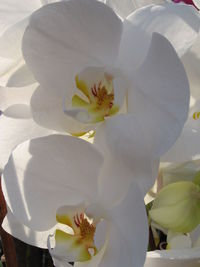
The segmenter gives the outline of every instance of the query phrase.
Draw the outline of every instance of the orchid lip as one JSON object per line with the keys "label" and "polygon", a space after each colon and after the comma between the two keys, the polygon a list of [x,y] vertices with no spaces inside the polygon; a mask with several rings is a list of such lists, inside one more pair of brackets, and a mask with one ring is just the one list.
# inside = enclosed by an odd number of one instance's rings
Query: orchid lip
{"label": "orchid lip", "polygon": [[95,124],[104,121],[106,117],[112,116],[119,112],[119,105],[115,101],[115,91],[113,82],[114,78],[113,74],[109,73],[105,68],[95,67],[88,67],[75,76],[76,87],[79,91],[72,96],[71,103],[71,108],[66,107],[66,98],[63,99],[63,110],[65,114],[83,123],[88,124]]}
{"label": "orchid lip", "polygon": [[[57,212],[56,219],[58,223],[58,227],[53,235],[49,235],[47,245],[51,255],[55,258],[64,260],[68,262],[82,262],[90,260],[94,256],[100,251],[95,245],[95,234],[97,225],[96,221],[86,215],[84,206],[82,204],[77,206],[66,206],[59,208]],[[60,229],[59,225],[68,227],[73,230],[70,233],[62,227]],[[52,245],[50,244],[52,239]]]}

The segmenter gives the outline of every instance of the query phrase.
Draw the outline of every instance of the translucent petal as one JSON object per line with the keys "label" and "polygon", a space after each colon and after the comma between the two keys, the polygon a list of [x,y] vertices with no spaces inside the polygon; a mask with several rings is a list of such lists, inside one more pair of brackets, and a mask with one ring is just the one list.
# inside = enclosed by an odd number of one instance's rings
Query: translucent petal
{"label": "translucent petal", "polygon": [[65,1],[45,6],[41,9],[32,15],[29,26],[26,31],[23,40],[23,51],[25,59],[28,65],[33,72],[35,77],[45,89],[52,90],[55,94],[66,95],[71,91],[76,74],[80,72],[83,68],[90,66],[108,65],[112,65],[116,60],[121,37],[122,26],[122,22],[117,16],[109,7],[98,1],[86,1],[75,0],[71,1]]}
{"label": "translucent petal", "polygon": [[21,144],[14,150],[4,170],[3,177],[3,186],[4,195],[8,205],[15,217],[19,219],[22,223],[35,230],[45,230],[53,227],[56,223],[56,210],[63,205],[74,205],[86,200],[95,199],[97,194],[97,179],[102,163],[102,157],[94,147],[87,142],[77,138],[61,135],[50,135],[50,136],[31,140]]}

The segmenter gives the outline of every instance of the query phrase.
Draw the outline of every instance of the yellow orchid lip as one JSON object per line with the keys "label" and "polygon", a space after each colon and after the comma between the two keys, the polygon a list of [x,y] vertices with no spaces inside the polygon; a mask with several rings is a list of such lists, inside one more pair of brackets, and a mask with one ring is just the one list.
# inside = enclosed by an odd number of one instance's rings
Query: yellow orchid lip
{"label": "yellow orchid lip", "polygon": [[68,233],[62,230],[58,229],[55,232],[55,246],[53,249],[53,253],[59,257],[60,256],[64,257],[74,262],[82,262],[87,261],[91,259],[93,255],[97,255],[98,251],[94,243],[94,237],[96,229],[96,226],[91,219],[87,217],[83,209],[82,211],[78,210],[77,211],[73,211],[68,213],[57,213],[56,218],[58,223],[61,223],[62,225],[66,225],[73,229],[73,233]]}
{"label": "yellow orchid lip", "polygon": [[119,110],[119,105],[115,103],[115,98],[113,80],[114,79],[113,75],[109,73],[103,68],[94,67],[90,67],[83,70],[82,72],[75,76],[76,87],[81,95],[77,94],[79,93],[73,95],[71,102],[72,108],[66,111],[65,113],[71,116],[84,123],[94,124],[105,120],[106,117],[115,115]]}
{"label": "yellow orchid lip", "polygon": [[113,80],[112,76],[105,72],[103,77],[102,80],[95,83],[89,88],[87,84],[87,81],[80,79],[78,75],[75,77],[77,89],[79,89],[84,95],[87,99],[87,101],[85,100],[81,97],[75,94],[72,99],[72,107],[85,109],[90,115],[92,119],[91,119],[90,123],[96,123],[104,120],[105,117],[111,116],[115,114],[119,111],[119,107],[115,104],[114,103],[114,91],[113,84],[112,80]]}

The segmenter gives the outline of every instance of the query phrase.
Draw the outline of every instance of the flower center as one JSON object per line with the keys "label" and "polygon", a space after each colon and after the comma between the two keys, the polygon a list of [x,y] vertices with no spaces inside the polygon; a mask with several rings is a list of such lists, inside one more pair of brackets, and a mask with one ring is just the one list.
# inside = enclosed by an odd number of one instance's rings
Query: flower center
{"label": "flower center", "polygon": [[[92,93],[94,97],[94,101],[93,101],[96,105],[98,110],[99,109],[103,109],[105,112],[105,116],[109,116],[109,112],[113,105],[114,99],[114,92],[108,93],[107,89],[106,89],[105,85],[103,86],[102,87],[101,82],[99,82],[98,87],[97,87],[95,83],[94,85],[91,89]],[[91,102],[92,104],[92,101]]]}
{"label": "flower center", "polygon": [[80,91],[73,95],[71,103],[72,108],[69,110],[65,110],[65,113],[71,116],[82,123],[91,124],[97,123],[103,121],[106,117],[111,116],[115,114],[119,111],[119,105],[115,103],[114,83],[113,82],[114,78],[112,74],[108,73],[104,68],[90,67],[85,69],[81,72],[75,76],[76,88]]}
{"label": "flower center", "polygon": [[78,229],[79,227],[80,231],[80,234],[79,234],[82,239],[86,243],[87,243],[88,248],[95,248],[94,243],[94,236],[96,228],[92,223],[91,224],[82,212],[80,215],[80,217],[77,213],[74,217],[74,222]]}
{"label": "flower center", "polygon": [[[98,251],[95,245],[94,238],[95,237],[96,225],[94,224],[92,219],[88,218],[84,212],[84,207],[80,206],[64,206],[57,210],[56,219],[60,226],[56,229],[55,234],[55,244],[54,248],[49,248],[50,252],[53,257],[62,258],[70,262],[82,262],[90,260],[92,257],[98,253]],[[66,225],[68,230],[66,230]]]}

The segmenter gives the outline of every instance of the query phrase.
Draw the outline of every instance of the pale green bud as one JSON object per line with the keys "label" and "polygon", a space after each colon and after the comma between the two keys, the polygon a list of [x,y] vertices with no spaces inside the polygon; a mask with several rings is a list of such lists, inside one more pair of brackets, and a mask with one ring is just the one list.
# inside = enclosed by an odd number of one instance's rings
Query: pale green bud
{"label": "pale green bud", "polygon": [[200,187],[192,182],[182,181],[184,182],[179,182],[170,184],[162,189],[158,194],[157,198],[155,200],[152,208],[149,212],[150,218],[163,227],[179,233],[187,233],[192,231],[200,222]]}

